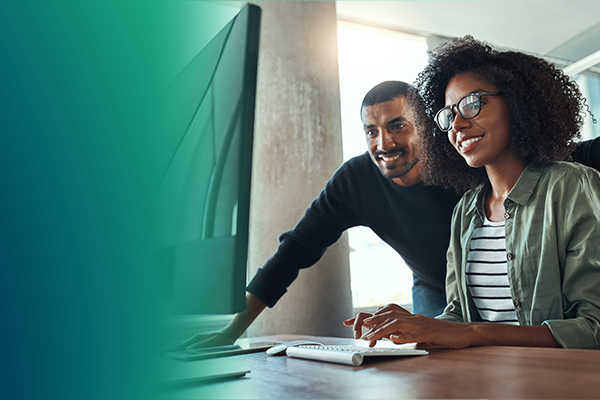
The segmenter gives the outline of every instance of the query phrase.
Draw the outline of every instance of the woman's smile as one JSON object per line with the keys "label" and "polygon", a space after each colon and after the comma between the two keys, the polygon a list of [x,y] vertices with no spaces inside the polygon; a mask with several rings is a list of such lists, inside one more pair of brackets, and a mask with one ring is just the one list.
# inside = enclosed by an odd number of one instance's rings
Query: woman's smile
{"label": "woman's smile", "polygon": [[466,153],[475,147],[477,142],[482,139],[485,135],[480,135],[482,136],[470,137],[458,140],[459,151],[464,154],[465,153]]}

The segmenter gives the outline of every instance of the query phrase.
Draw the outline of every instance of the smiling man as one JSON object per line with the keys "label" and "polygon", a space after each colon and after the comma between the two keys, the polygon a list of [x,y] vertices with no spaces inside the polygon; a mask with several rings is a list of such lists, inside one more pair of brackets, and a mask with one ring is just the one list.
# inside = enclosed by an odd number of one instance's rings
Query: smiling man
{"label": "smiling man", "polygon": [[426,119],[423,104],[415,89],[404,82],[388,81],[377,85],[366,94],[361,107],[361,114],[368,151],[344,163],[334,174],[318,197],[312,203],[294,229],[281,235],[278,249],[257,272],[249,285],[246,310],[238,314],[228,326],[217,332],[200,333],[172,349],[191,348],[229,344],[240,336],[265,307],[272,307],[285,293],[300,271],[315,264],[330,246],[338,240],[346,229],[356,226],[367,226],[399,253],[413,272],[413,312],[434,317],[442,313],[446,304],[445,291],[446,252],[449,241],[451,213],[460,197],[453,191],[422,185],[419,170],[420,148],[418,131],[431,128],[432,123]]}
{"label": "smiling man", "polygon": [[404,82],[388,81],[375,86],[364,98],[361,108],[361,114],[368,152],[344,163],[336,172],[293,230],[281,235],[278,249],[257,272],[247,288],[249,292],[271,308],[284,293],[301,269],[309,267],[318,261],[328,247],[338,240],[344,231],[353,226],[368,226],[401,255],[414,274],[413,312],[431,316],[439,315],[445,307],[445,256],[449,238],[451,213],[460,196],[453,191],[421,185],[419,169],[420,146],[419,129],[431,129],[431,123],[426,119],[422,103],[415,89]]}
{"label": "smiling man", "polygon": [[432,131],[432,122],[427,119],[421,98],[413,87],[403,82],[389,81],[375,86],[364,98],[361,108],[361,114],[368,151],[344,163],[334,174],[318,197],[312,203],[294,229],[281,235],[278,249],[257,272],[248,286],[246,310],[238,314],[228,326],[216,332],[200,333],[170,349],[182,349],[232,344],[266,307],[273,307],[296,278],[300,270],[310,267],[320,259],[328,248],[339,239],[344,231],[355,226],[367,226],[400,254],[413,273],[413,313],[434,317],[441,314],[446,306],[445,286],[446,266],[446,253],[449,243],[452,212],[460,197],[455,191],[421,184],[420,170],[420,145],[419,132]]}
{"label": "smiling man", "polygon": [[[406,96],[400,96],[384,102],[375,104],[368,104],[368,94],[363,103],[361,115],[367,140],[368,148],[371,158],[378,167],[383,175],[399,185],[404,186],[411,186],[421,181],[418,166],[420,151],[415,123],[415,116]],[[384,84],[392,87],[391,81]]]}

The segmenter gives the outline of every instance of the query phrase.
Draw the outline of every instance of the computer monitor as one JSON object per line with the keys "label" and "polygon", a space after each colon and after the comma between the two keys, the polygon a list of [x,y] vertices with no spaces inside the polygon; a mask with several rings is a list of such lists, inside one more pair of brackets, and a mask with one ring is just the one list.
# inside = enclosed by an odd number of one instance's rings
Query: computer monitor
{"label": "computer monitor", "polygon": [[171,305],[174,314],[233,314],[245,308],[246,267],[247,263],[253,138],[260,16],[260,7],[247,4],[173,80],[161,95],[159,134],[171,141],[174,137],[178,141],[170,155],[156,193],[157,240],[160,302]]}

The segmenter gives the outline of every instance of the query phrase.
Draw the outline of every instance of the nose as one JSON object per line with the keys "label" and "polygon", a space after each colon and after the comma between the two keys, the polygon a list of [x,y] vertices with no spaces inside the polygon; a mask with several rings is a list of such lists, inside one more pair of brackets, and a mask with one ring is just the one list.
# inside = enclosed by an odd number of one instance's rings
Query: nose
{"label": "nose", "polygon": [[455,131],[453,132],[456,133],[467,127],[471,124],[471,120],[463,118],[458,112],[454,111],[454,115],[453,120],[451,123],[451,128],[449,132]]}
{"label": "nose", "polygon": [[395,143],[391,134],[385,130],[383,130],[383,132],[379,136],[378,149],[381,151],[387,152],[391,149],[396,147],[396,143]]}
{"label": "nose", "polygon": [[451,129],[447,132],[448,138],[451,144],[455,147],[457,146],[458,132],[466,128],[471,124],[471,120],[463,118],[459,113],[455,111],[453,120],[451,124]]}

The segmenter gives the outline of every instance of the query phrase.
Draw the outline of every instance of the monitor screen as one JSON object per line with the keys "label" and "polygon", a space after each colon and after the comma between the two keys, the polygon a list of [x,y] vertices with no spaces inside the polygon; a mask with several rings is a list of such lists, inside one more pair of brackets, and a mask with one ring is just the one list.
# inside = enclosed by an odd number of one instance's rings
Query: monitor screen
{"label": "monitor screen", "polygon": [[170,153],[156,195],[157,236],[160,301],[170,304],[174,314],[231,314],[242,310],[245,306],[246,266],[247,262],[254,116],[258,55],[260,8],[248,4],[195,57],[175,78],[161,94],[159,134],[177,142]]}

